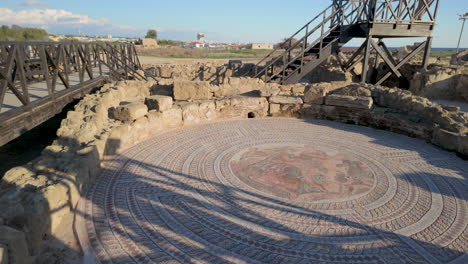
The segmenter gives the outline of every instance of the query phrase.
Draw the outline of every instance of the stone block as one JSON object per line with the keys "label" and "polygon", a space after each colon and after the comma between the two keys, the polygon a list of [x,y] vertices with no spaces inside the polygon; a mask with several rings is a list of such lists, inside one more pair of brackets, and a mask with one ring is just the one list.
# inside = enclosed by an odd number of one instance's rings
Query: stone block
{"label": "stone block", "polygon": [[185,101],[190,100],[210,100],[213,96],[212,92],[212,88],[209,82],[197,81],[174,81],[174,85],[173,90],[175,100]]}
{"label": "stone block", "polygon": [[302,104],[283,104],[285,105],[281,105],[281,112],[292,116],[299,112],[301,109]]}
{"label": "stone block", "polygon": [[127,124],[122,124],[122,125],[114,128],[110,131],[108,139],[106,143],[105,151],[105,155],[113,155],[119,152],[125,148],[125,144],[126,140],[129,136],[130,132],[130,126]]}
{"label": "stone block", "polygon": [[71,209],[69,205],[70,201],[68,195],[69,195],[68,190],[69,187],[64,184],[55,184],[47,187],[43,192],[44,197],[47,201],[50,210],[54,212],[51,216],[51,224],[50,222],[51,231],[54,232],[56,227],[60,224],[61,219],[64,215],[69,214]]}
{"label": "stone block", "polygon": [[365,87],[364,87],[359,84],[354,84],[341,88],[337,89],[332,92],[332,94],[338,95],[353,96],[358,96],[369,97],[372,95],[370,90]]}
{"label": "stone block", "polygon": [[231,99],[229,98],[221,98],[223,99],[219,99],[215,101],[216,109],[216,111],[220,111],[222,109],[229,107],[231,104]]}
{"label": "stone block", "polygon": [[171,79],[158,79],[157,83],[158,84],[151,87],[150,94],[153,95],[158,95],[173,96],[173,91],[174,81]]}
{"label": "stone block", "polygon": [[322,117],[322,105],[312,104],[304,104],[301,111],[303,116],[308,118],[319,119]]}
{"label": "stone block", "polygon": [[269,106],[267,99],[262,97],[237,96],[230,99],[230,103],[225,104],[217,106],[217,110],[220,118],[226,119],[231,118],[247,118],[250,114],[256,117],[263,117],[268,114]]}
{"label": "stone block", "polygon": [[151,130],[152,136],[163,130],[168,129],[174,128],[178,127],[182,125],[182,112],[181,108],[175,107],[168,110],[162,112],[158,112],[154,110],[148,113],[148,129]]}
{"label": "stone block", "polygon": [[459,146],[458,142],[459,138],[460,135],[456,133],[445,130],[440,128],[436,128],[434,131],[433,137],[431,142],[436,145],[448,150],[458,150]]}
{"label": "stone block", "polygon": [[301,97],[293,96],[274,96],[269,99],[270,104],[271,103],[280,104],[303,104],[303,101]]}
{"label": "stone block", "polygon": [[460,107],[458,106],[445,105],[441,105],[441,107],[445,110],[449,112],[458,112],[460,111]]}
{"label": "stone block", "polygon": [[280,112],[281,110],[281,106],[282,105],[278,104],[271,103],[269,106],[269,114],[272,115]]}
{"label": "stone block", "polygon": [[259,90],[259,96],[262,97],[268,97],[275,96],[279,94],[281,90],[277,88],[269,88],[271,89],[267,89]]}
{"label": "stone block", "polygon": [[368,97],[356,97],[350,96],[334,95],[330,95],[325,97],[325,105],[346,107],[364,109],[371,109],[373,104],[372,98]]}
{"label": "stone block", "polygon": [[125,122],[132,122],[137,119],[144,116],[148,113],[148,108],[145,104],[139,103],[131,103],[133,104],[129,104],[121,106],[116,107],[114,111],[114,115],[115,119]]}
{"label": "stone block", "polygon": [[466,135],[462,135],[458,136],[458,147],[457,151],[463,155],[467,157],[468,157],[468,134]]}
{"label": "stone block", "polygon": [[200,123],[203,118],[203,117],[200,113],[200,107],[199,103],[193,102],[192,103],[188,103],[184,104],[181,105],[182,111],[182,118],[185,125],[192,124],[196,124]]}
{"label": "stone block", "polygon": [[279,88],[280,89],[282,93],[287,94],[289,94],[287,95],[291,94],[292,90],[292,86],[290,85],[283,85],[279,86]]}
{"label": "stone block", "polygon": [[300,96],[304,95],[305,91],[307,90],[309,86],[304,84],[297,84],[292,87],[292,94],[295,96]]}
{"label": "stone block", "polygon": [[135,97],[131,97],[133,98],[129,98],[124,100],[119,103],[120,107],[121,106],[132,104],[135,104],[144,103],[144,100],[141,98]]}
{"label": "stone block", "polygon": [[145,104],[147,105],[148,109],[149,110],[164,111],[172,108],[173,102],[173,101],[172,97],[168,96],[157,95],[153,95],[145,98]]}
{"label": "stone block", "polygon": [[304,103],[311,104],[324,104],[324,99],[328,91],[328,89],[324,87],[320,86],[310,86],[312,87],[308,87],[304,94]]}
{"label": "stone block", "polygon": [[204,101],[200,102],[199,108],[199,112],[202,117],[203,120],[211,120],[216,119],[216,106],[215,102],[211,101]]}

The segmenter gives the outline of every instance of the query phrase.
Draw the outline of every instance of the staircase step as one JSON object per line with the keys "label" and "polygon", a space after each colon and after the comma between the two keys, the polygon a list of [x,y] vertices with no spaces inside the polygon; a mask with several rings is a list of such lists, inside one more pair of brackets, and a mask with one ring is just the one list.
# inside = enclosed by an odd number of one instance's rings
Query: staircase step
{"label": "staircase step", "polygon": [[304,56],[311,57],[311,59],[316,58],[318,58],[316,57],[320,54],[316,53],[303,53],[306,55]]}
{"label": "staircase step", "polygon": [[[287,65],[280,73],[272,74],[269,78],[270,82],[277,83],[293,83],[298,81],[303,76],[309,72],[323,61],[330,56],[330,51],[332,51],[335,46],[345,44],[341,42],[347,42],[349,38],[341,38],[343,32],[349,29],[344,27],[337,25],[326,35],[322,35],[323,38],[315,40],[316,42],[307,43],[310,48],[308,50],[302,51],[302,54],[296,55],[298,59],[293,59],[290,57]],[[268,69],[277,69],[272,65],[267,65]],[[314,46],[310,47],[311,43],[316,43]]]}

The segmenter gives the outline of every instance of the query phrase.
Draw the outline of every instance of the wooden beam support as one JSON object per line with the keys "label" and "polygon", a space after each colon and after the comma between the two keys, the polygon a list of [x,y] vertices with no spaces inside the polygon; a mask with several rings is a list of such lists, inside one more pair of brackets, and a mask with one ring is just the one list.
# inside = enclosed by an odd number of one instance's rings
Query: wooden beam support
{"label": "wooden beam support", "polygon": [[372,40],[372,36],[370,35],[367,39],[365,43],[364,57],[364,61],[362,71],[362,76],[361,81],[362,83],[366,83],[367,81],[369,65],[370,53]]}
{"label": "wooden beam support", "polygon": [[[29,95],[27,86],[24,63],[26,59],[25,58],[25,53],[18,49],[16,50],[17,54],[16,56],[17,60],[16,59],[17,67],[17,74],[20,80],[22,91],[23,97],[27,103],[28,105],[30,102]],[[21,50],[24,50],[24,46],[23,49]]]}
{"label": "wooden beam support", "polygon": [[377,44],[376,42],[371,39],[371,41],[370,41],[372,46],[388,66],[395,75],[397,75],[397,77],[401,77],[402,76],[401,74],[392,62],[387,56],[380,48]]}
{"label": "wooden beam support", "polygon": [[[413,57],[423,49],[426,43],[427,42],[422,42],[419,46],[410,53],[401,61],[395,67],[398,69],[405,64]],[[376,83],[376,85],[380,85],[392,75],[392,73],[393,72],[389,71]]]}
{"label": "wooden beam support", "polygon": [[3,74],[0,70],[0,74],[5,77],[0,78],[0,111],[3,104],[4,97],[6,93],[8,84],[9,77],[11,73],[13,67],[14,57],[16,49],[16,46],[13,46],[9,49],[5,48],[5,53],[6,51],[7,55],[5,55],[6,59],[5,67],[5,71]]}
{"label": "wooden beam support", "polygon": [[[345,65],[346,68],[349,68],[351,63],[353,62],[356,57],[360,56],[363,51],[366,47],[366,43],[365,41],[351,57]],[[347,71],[349,71],[348,69]]]}
{"label": "wooden beam support", "polygon": [[423,60],[422,67],[424,70],[427,70],[427,68],[431,51],[432,43],[432,37],[428,37],[426,42],[424,54]]}

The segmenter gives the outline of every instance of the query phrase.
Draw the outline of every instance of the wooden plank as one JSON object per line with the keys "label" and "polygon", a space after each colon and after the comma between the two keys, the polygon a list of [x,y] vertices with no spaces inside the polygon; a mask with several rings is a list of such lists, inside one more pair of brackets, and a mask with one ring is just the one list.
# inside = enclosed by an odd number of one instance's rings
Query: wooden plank
{"label": "wooden plank", "polygon": [[87,93],[94,88],[103,85],[105,82],[105,78],[101,76],[92,80],[86,81],[84,85],[75,86],[68,90],[65,90],[57,93],[56,100],[52,100],[52,98],[46,98],[32,103],[33,110],[31,111],[23,107],[16,109],[0,115],[0,133],[3,137],[0,137],[0,146],[1,146],[16,138],[27,131],[35,127],[57,114],[69,103],[75,98]]}
{"label": "wooden plank", "polygon": [[[373,27],[370,29],[370,33],[377,38],[392,37],[428,37],[432,36],[433,32],[433,23],[421,24],[414,24],[410,26],[409,24],[396,24],[396,20],[395,23],[373,23]],[[402,23],[404,21],[399,21]]]}
{"label": "wooden plank", "polygon": [[[366,42],[364,42],[359,48],[351,57],[345,65],[346,68],[349,68],[350,64],[360,55],[365,48],[366,46]],[[347,71],[349,71],[348,69]]]}
{"label": "wooden plank", "polygon": [[[52,80],[51,87],[52,85],[52,92],[55,92],[56,84],[59,72],[59,68],[56,62],[54,61],[55,59],[50,53],[51,50],[47,51],[46,52],[46,56],[48,57],[48,61],[52,64],[53,71]],[[56,61],[60,61],[62,54],[61,46],[60,45],[56,48],[58,49],[56,56]]]}
{"label": "wooden plank", "polygon": [[15,86],[4,74],[0,72],[0,79],[4,79],[6,83],[8,88],[10,88],[10,89],[14,94],[20,101],[23,105],[27,105],[28,103],[28,101],[22,96],[21,92],[19,92]]}
{"label": "wooden plank", "polygon": [[372,36],[370,35],[367,39],[365,43],[364,58],[364,60],[362,72],[362,77],[361,82],[365,83],[367,82],[367,78],[369,66],[370,51],[371,49]]}
{"label": "wooden plank", "polygon": [[[413,57],[423,49],[426,43],[427,42],[423,42],[415,49],[410,53],[401,61],[396,66],[398,69],[405,64]],[[380,85],[392,75],[392,73],[393,72],[389,71],[376,83],[376,85]]]}
{"label": "wooden plank", "polygon": [[24,98],[28,105],[30,102],[29,95],[26,81],[25,70],[24,62],[26,58],[25,59],[25,55],[24,46],[21,50],[17,50],[17,58],[16,63],[17,61],[17,66],[19,73],[18,75],[19,77],[22,89],[23,94],[22,92]]}
{"label": "wooden plank", "polygon": [[387,56],[394,65],[398,64],[397,63],[394,59],[392,55],[384,42],[382,40],[380,41],[379,41],[378,45],[382,47],[383,51],[385,52]]}
{"label": "wooden plank", "polygon": [[395,75],[397,75],[397,77],[401,77],[402,76],[401,74],[392,62],[387,56],[381,49],[377,44],[375,41],[371,40],[371,44],[376,51],[380,56]]}
{"label": "wooden plank", "polygon": [[5,65],[5,71],[3,74],[0,70],[1,77],[0,75],[0,110],[1,110],[3,103],[4,98],[7,88],[9,84],[9,77],[11,73],[11,71],[13,67],[12,65],[14,61],[14,57],[16,50],[16,45],[14,45],[6,52],[8,52],[7,59]]}
{"label": "wooden plank", "polygon": [[39,55],[41,59],[41,67],[42,67],[45,80],[49,94],[49,96],[52,96],[54,92],[52,88],[51,81],[50,83],[49,69],[48,65],[46,52],[45,47],[44,45],[40,45],[39,50]]}
{"label": "wooden plank", "polygon": [[431,51],[432,41],[432,37],[430,37],[428,38],[427,39],[424,53],[423,62],[423,69],[426,70],[427,70],[427,68]]}

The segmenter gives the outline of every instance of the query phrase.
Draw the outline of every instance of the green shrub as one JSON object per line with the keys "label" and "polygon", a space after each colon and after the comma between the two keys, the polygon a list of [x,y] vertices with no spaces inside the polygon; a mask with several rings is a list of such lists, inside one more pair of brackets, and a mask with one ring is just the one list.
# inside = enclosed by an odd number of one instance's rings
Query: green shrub
{"label": "green shrub", "polygon": [[43,29],[33,28],[24,28],[16,25],[12,25],[11,27],[4,25],[0,27],[0,40],[5,41],[5,40],[18,41],[42,41],[47,40],[48,33]]}

